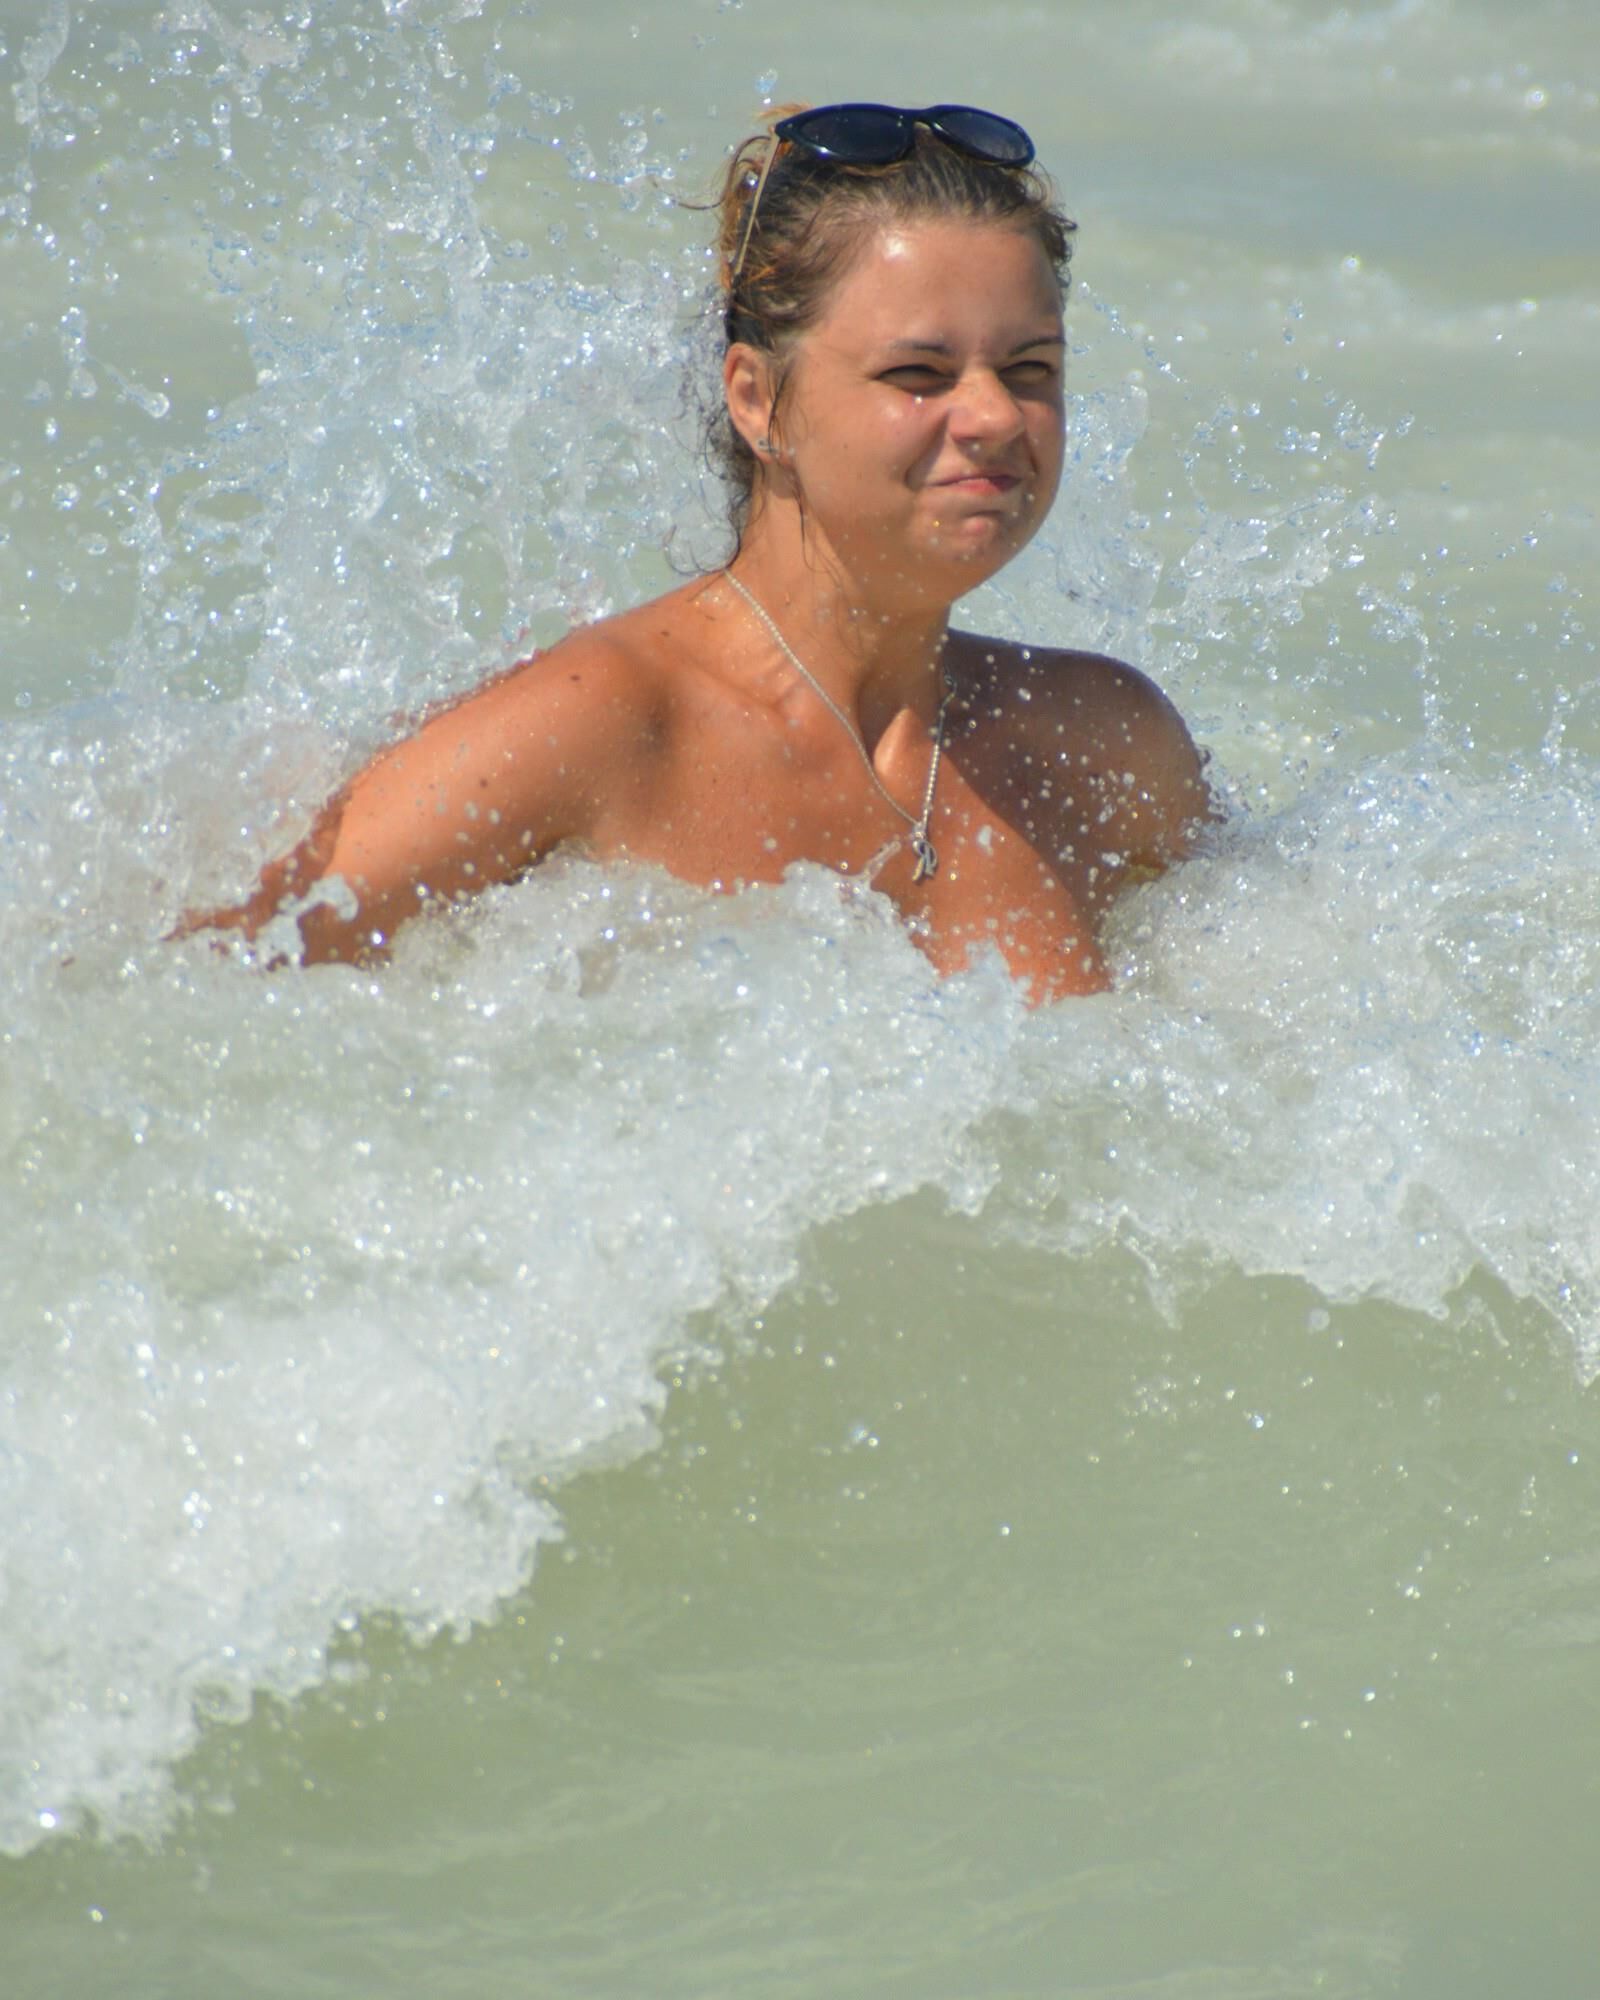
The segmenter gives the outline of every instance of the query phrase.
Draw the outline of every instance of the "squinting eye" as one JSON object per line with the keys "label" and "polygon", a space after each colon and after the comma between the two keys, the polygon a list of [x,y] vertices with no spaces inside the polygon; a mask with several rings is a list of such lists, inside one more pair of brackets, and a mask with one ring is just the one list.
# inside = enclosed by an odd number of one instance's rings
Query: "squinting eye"
{"label": "squinting eye", "polygon": [[887,371],[880,379],[896,387],[918,395],[933,394],[946,386],[948,378],[936,370],[920,366],[904,366]]}

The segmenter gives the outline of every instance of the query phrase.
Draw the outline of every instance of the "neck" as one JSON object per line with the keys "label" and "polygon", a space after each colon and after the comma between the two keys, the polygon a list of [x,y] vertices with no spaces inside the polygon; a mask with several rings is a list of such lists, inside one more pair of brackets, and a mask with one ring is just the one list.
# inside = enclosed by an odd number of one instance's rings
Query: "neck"
{"label": "neck", "polygon": [[896,715],[910,709],[929,720],[937,709],[943,689],[943,658],[948,628],[948,606],[909,604],[811,550],[798,565],[773,547],[769,538],[751,536],[730,567],[779,627],[791,648],[857,725],[869,748]]}

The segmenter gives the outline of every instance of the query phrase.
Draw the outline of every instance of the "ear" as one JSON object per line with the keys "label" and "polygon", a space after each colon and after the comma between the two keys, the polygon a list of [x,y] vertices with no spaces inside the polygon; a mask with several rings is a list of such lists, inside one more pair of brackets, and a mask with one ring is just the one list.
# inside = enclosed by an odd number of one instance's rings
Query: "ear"
{"label": "ear", "polygon": [[759,460],[771,451],[770,432],[775,396],[771,357],[746,342],[731,343],[724,360],[723,377],[725,398],[732,425]]}

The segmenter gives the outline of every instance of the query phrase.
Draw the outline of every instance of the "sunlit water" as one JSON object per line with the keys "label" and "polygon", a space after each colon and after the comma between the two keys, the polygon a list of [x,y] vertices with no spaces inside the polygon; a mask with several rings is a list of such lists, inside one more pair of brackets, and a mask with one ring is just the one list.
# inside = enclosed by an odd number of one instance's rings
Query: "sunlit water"
{"label": "sunlit water", "polygon": [[[70,1994],[732,1994],[1589,1995],[1599,1838],[1600,1492],[1600,1083],[1599,710],[1593,633],[1598,76],[1585,9],[1446,4],[955,9],[365,5],[6,4],[0,177],[0,923],[10,998],[0,1030],[0,1884],[8,1991]],[[406,939],[389,969],[264,975],[166,932],[186,905],[238,891],[397,722],[523,649],[719,556],[717,497],[697,458],[694,383],[707,381],[702,195],[764,94],[989,102],[1027,122],[1079,218],[1070,479],[1042,542],[970,611],[994,629],[1114,649],[1157,674],[1209,745],[1229,817],[1198,858],[1117,913],[1114,994],[1029,1015],[995,963],[940,983],[879,901],[803,867],[780,889],[712,899],[657,876],[564,862]]]}

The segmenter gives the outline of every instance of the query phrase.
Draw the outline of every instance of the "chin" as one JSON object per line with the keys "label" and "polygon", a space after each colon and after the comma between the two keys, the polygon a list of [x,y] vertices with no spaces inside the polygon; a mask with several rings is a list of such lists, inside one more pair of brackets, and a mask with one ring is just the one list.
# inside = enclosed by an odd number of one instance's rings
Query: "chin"
{"label": "chin", "polygon": [[940,545],[936,558],[960,574],[962,592],[971,590],[1007,565],[1026,547],[1035,530],[1032,524],[1022,533],[1014,521],[991,518],[983,522],[962,523],[962,532]]}

